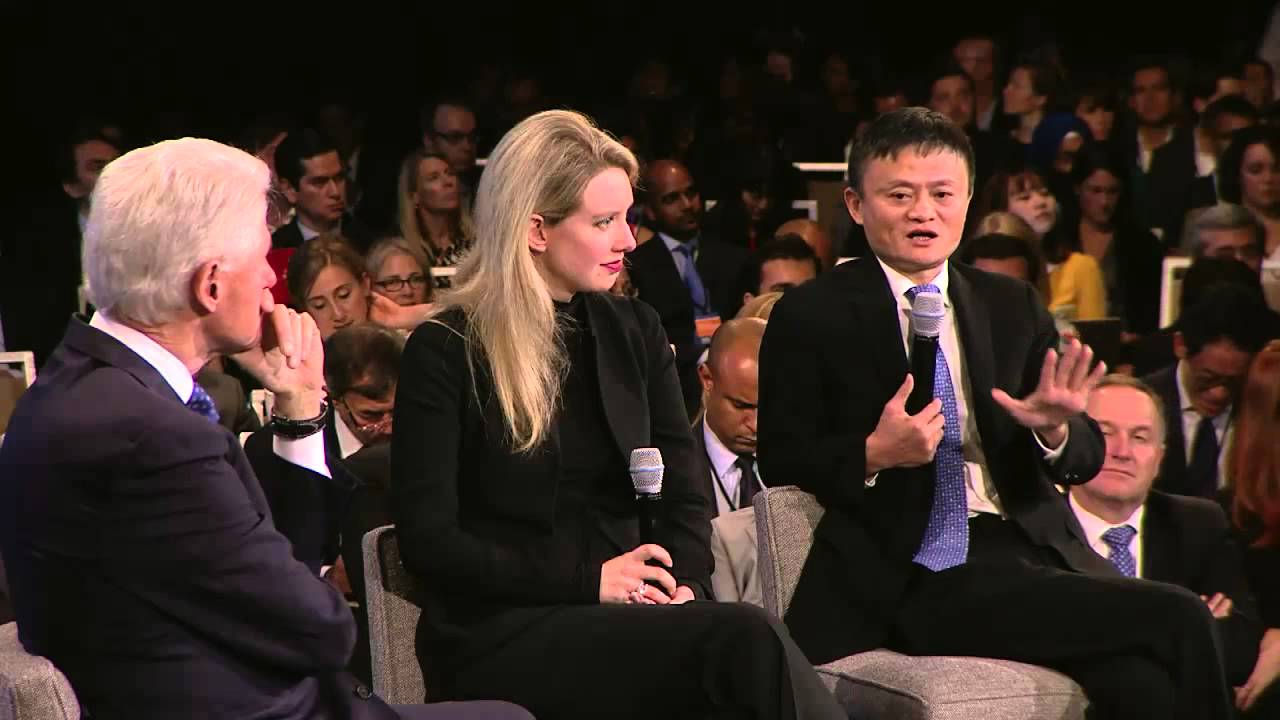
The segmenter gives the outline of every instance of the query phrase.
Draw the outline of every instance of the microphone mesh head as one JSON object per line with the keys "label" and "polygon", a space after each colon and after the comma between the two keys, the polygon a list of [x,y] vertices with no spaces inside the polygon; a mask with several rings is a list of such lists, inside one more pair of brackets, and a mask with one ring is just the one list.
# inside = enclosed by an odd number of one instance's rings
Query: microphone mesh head
{"label": "microphone mesh head", "polygon": [[636,494],[655,494],[661,492],[664,465],[661,453],[657,448],[637,448],[631,452],[629,470]]}
{"label": "microphone mesh head", "polygon": [[918,292],[912,302],[911,316],[912,322],[912,333],[916,335],[931,338],[939,338],[945,314],[944,304],[942,295],[937,292]]}

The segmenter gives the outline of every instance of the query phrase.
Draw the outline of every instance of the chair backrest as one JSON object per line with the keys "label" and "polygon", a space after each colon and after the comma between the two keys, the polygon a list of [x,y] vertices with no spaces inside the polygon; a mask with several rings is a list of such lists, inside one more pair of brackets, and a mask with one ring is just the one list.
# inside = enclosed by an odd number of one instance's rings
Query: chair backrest
{"label": "chair backrest", "polygon": [[783,617],[788,609],[805,562],[812,546],[814,531],[825,510],[816,498],[793,485],[767,489],[755,495],[753,500],[758,544],[758,565],[765,608],[779,618]]}
{"label": "chair backrest", "polygon": [[395,527],[388,524],[365,533],[362,543],[368,625],[372,665],[373,690],[389,704],[417,704],[425,701],[426,692],[415,648],[416,629],[421,611],[421,591],[419,582],[409,574],[401,562]]}
{"label": "chair backrest", "polygon": [[79,704],[69,683],[61,672],[48,659],[27,653],[18,637],[16,623],[11,622],[0,626],[0,718],[12,718],[16,720],[77,720],[81,717]]}

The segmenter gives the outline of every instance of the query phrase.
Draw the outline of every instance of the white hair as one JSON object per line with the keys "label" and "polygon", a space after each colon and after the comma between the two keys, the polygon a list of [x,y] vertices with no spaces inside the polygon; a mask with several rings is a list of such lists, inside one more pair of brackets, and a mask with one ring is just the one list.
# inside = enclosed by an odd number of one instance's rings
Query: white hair
{"label": "white hair", "polygon": [[206,139],[184,138],[159,143],[132,151],[107,164],[96,184],[83,243],[83,265],[88,277],[88,296],[93,305],[113,318],[153,325],[169,322],[192,303],[190,278],[202,264],[213,261],[234,262],[249,252],[265,224],[270,176],[266,163],[240,150]]}

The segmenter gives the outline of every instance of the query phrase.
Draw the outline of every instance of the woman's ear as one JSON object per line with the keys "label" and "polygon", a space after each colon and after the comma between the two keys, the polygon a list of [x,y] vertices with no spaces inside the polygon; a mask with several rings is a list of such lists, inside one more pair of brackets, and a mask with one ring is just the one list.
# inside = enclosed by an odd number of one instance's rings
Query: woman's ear
{"label": "woman's ear", "polygon": [[545,222],[542,216],[535,214],[530,217],[530,221],[528,231],[528,244],[529,248],[534,255],[539,255],[545,253],[547,249],[548,243],[545,232]]}
{"label": "woman's ear", "polygon": [[216,310],[219,298],[219,284],[222,273],[219,264],[215,261],[205,263],[199,267],[192,277],[192,292],[196,309],[204,314],[212,313]]}

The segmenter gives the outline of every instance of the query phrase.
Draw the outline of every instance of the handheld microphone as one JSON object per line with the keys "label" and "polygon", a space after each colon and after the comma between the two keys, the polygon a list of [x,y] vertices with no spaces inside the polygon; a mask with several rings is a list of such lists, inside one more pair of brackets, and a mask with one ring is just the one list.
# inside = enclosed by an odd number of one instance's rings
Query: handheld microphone
{"label": "handheld microphone", "polygon": [[906,406],[907,413],[913,415],[922,410],[933,398],[934,373],[940,335],[945,313],[943,298],[939,292],[918,292],[912,301],[911,318],[911,347],[910,362],[914,385]]}
{"label": "handheld microphone", "polygon": [[661,494],[664,465],[660,450],[656,448],[637,448],[631,451],[629,469],[636,495],[636,503],[639,520],[640,539],[642,544],[657,543],[657,529],[660,522],[662,502]]}

